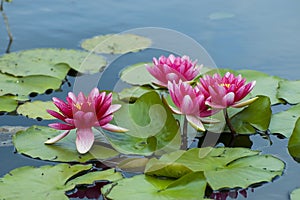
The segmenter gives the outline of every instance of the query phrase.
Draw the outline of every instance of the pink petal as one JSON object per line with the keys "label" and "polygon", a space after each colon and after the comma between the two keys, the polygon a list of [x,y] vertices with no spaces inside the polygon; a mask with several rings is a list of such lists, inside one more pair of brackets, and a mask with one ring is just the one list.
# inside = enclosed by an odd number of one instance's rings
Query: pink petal
{"label": "pink petal", "polygon": [[252,98],[248,100],[238,103],[232,105],[232,107],[236,108],[240,108],[248,105],[252,103],[258,99],[260,97],[256,97]]}
{"label": "pink petal", "polygon": [[55,97],[51,98],[53,99],[53,102],[60,111],[65,115],[69,117],[71,117],[73,113],[72,114],[72,110],[68,104],[67,104],[63,101]]}
{"label": "pink petal", "polygon": [[65,131],[62,133],[58,135],[53,138],[49,139],[43,143],[46,144],[53,144],[57,142],[69,134],[70,131],[68,130],[66,131]]}
{"label": "pink petal", "polygon": [[113,106],[112,104],[103,116],[104,117],[108,116],[109,115],[110,115],[115,112],[121,108],[121,105],[119,104],[113,104]]}
{"label": "pink petal", "polygon": [[67,118],[66,117],[55,111],[51,110],[48,110],[47,108],[47,112],[54,117],[63,121]]}
{"label": "pink petal", "polygon": [[167,100],[163,97],[162,96],[162,100],[165,105],[169,108],[170,108],[171,111],[176,114],[183,114],[181,112],[172,106],[168,104]]}
{"label": "pink petal", "polygon": [[77,100],[77,98],[75,94],[71,92],[69,92],[68,95],[68,97],[74,102],[78,101]]}
{"label": "pink petal", "polygon": [[111,124],[107,124],[103,126],[101,126],[101,127],[106,130],[113,132],[126,132],[129,130],[125,128],[124,128]]}
{"label": "pink petal", "polygon": [[51,123],[53,124],[49,124],[48,126],[55,129],[60,130],[70,130],[75,128],[75,126],[67,125],[68,124],[55,123]]}
{"label": "pink petal", "polygon": [[103,126],[107,124],[113,119],[113,115],[109,115],[105,117],[100,119],[98,122],[99,126]]}
{"label": "pink petal", "polygon": [[189,95],[185,95],[182,101],[182,104],[180,109],[183,114],[189,114],[194,106],[193,103],[193,101]]}
{"label": "pink petal", "polygon": [[99,94],[99,89],[97,88],[93,88],[89,94],[88,97],[89,101],[91,101],[95,100],[95,99]]}
{"label": "pink petal", "polygon": [[224,96],[222,100],[223,105],[227,107],[231,106],[234,102],[235,98],[235,94],[232,92],[230,92]]}
{"label": "pink petal", "polygon": [[76,139],[76,143],[77,151],[82,154],[84,154],[88,152],[91,148],[94,142],[94,133],[93,133],[91,128],[78,128],[76,132],[77,136]]}
{"label": "pink petal", "polygon": [[189,123],[196,129],[201,131],[205,131],[205,127],[203,125],[201,121],[198,117],[190,115],[186,115],[186,118]]}

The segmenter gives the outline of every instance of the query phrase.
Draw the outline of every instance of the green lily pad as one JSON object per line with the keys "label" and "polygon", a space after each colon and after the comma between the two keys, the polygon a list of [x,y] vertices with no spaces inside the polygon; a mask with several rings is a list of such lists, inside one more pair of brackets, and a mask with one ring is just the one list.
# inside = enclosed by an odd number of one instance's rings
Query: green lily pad
{"label": "green lily pad", "polygon": [[268,129],[270,122],[272,113],[271,108],[271,103],[269,97],[263,96],[259,96],[259,98],[247,107],[240,112],[235,115],[231,118],[231,121],[237,133],[242,134],[252,134],[256,133],[256,129],[263,131],[265,131]]}
{"label": "green lily pad", "polygon": [[93,172],[75,178],[73,177],[92,168],[92,165],[77,165],[60,164],[52,166],[49,165],[38,168],[27,166],[15,169],[10,172],[2,178],[0,178],[0,199],[12,200],[19,199],[57,199],[64,200],[69,198],[64,193],[68,191],[74,189],[76,185],[87,184],[92,184],[96,180],[103,180],[114,181],[123,177],[120,174],[115,172],[112,170]]}
{"label": "green lily pad", "polygon": [[291,136],[288,143],[288,148],[290,155],[294,157],[295,159],[296,160],[300,162],[300,118],[297,119],[299,120],[297,120]]}
{"label": "green lily pad", "polygon": [[298,188],[293,191],[292,192],[290,195],[290,199],[293,200],[299,200],[300,198],[300,188]]}
{"label": "green lily pad", "polygon": [[17,113],[25,116],[31,118],[36,119],[40,118],[45,120],[49,120],[56,119],[48,113],[47,113],[46,109],[48,109],[58,111],[57,107],[54,105],[52,101],[46,101],[48,102],[40,101],[35,101],[33,102],[27,102],[19,106],[17,110]]}
{"label": "green lily pad", "polygon": [[188,174],[176,180],[170,179],[162,179],[149,176],[142,175],[138,175],[131,178],[122,179],[114,184],[106,185],[101,189],[102,193],[109,199],[124,199],[124,195],[126,195],[126,199],[132,199],[155,200],[185,199],[203,200],[205,194],[206,182],[202,172],[197,172]]}
{"label": "green lily pad", "polygon": [[270,98],[271,102],[272,105],[280,103],[282,103],[282,101],[277,98],[277,90],[279,83],[279,82],[284,79],[279,78],[281,77],[273,76],[257,71],[253,70],[238,70],[236,71],[228,69],[224,69],[218,68],[220,69],[215,69],[208,72],[208,74],[221,73],[219,74],[223,75],[228,71],[232,73],[237,76],[237,75],[241,74],[243,78],[246,78],[246,82],[256,81],[256,84],[254,88],[248,96],[250,97],[254,97],[258,95],[262,95],[267,96]]}
{"label": "green lily pad", "polygon": [[119,99],[123,101],[132,103],[136,101],[139,97],[148,92],[152,91],[152,89],[148,87],[144,87],[136,86],[135,87],[127,88],[123,89],[119,94],[118,92],[119,98]]}
{"label": "green lily pad", "polygon": [[92,38],[84,40],[81,45],[82,48],[87,50],[90,51],[98,53],[117,54],[123,54],[131,52],[137,52],[141,50],[145,49],[151,46],[151,40],[145,37],[140,36],[132,34],[108,34],[106,35],[102,35],[96,36]]}
{"label": "green lily pad", "polygon": [[149,160],[148,158],[141,157],[139,158],[128,158],[120,162],[117,166],[117,168],[121,169],[122,171],[131,172],[143,172],[145,168],[145,167]]}
{"label": "green lily pad", "polygon": [[179,128],[177,123],[171,112],[162,102],[157,92],[148,92],[137,99],[134,104],[127,104],[123,103],[121,109],[114,114],[114,120],[117,125],[122,127],[126,127],[129,131],[125,133],[120,133],[104,132],[110,142],[119,152],[127,154],[134,154],[149,155],[170,145],[176,148],[180,146],[180,140],[174,144],[172,141],[176,139],[176,135],[179,134]]}
{"label": "green lily pad", "polygon": [[300,103],[300,90],[299,92],[300,85],[300,81],[292,81],[284,80],[279,82],[279,85],[277,97],[280,99],[284,99],[286,101],[291,104],[296,104]]}
{"label": "green lily pad", "polygon": [[155,79],[147,70],[145,65],[148,64],[148,65],[152,65],[154,63],[150,62],[147,62],[143,63],[139,63],[129,66],[125,68],[121,71],[120,76],[121,80],[132,85],[147,85],[151,84],[154,79],[155,81]]}
{"label": "green lily pad", "polygon": [[45,145],[44,142],[50,138],[54,137],[62,132],[48,127],[38,126],[33,126],[24,131],[17,132],[13,137],[13,142],[18,152],[24,154],[33,158],[39,158],[43,160],[47,160],[59,162],[78,162],[83,163],[92,160],[98,160],[107,159],[119,155],[116,151],[111,148],[107,147],[107,143],[103,145],[103,138],[100,133],[95,131],[95,142],[91,150],[87,153],[82,155],[77,152],[75,144],[76,134],[73,129],[65,138],[54,144],[50,145]]}
{"label": "green lily pad", "polygon": [[0,96],[0,112],[10,112],[14,111],[17,107],[18,105],[18,101],[16,100],[16,96]]}
{"label": "green lily pad", "polygon": [[250,70],[238,70],[237,72],[241,74],[248,82],[256,80],[256,85],[254,88],[251,92],[252,96],[262,95],[267,96],[270,98],[271,102],[272,105],[280,103],[282,103],[282,101],[277,98],[277,91],[278,85],[281,80],[284,80],[281,78],[276,76],[272,76],[258,71]]}
{"label": "green lily pad", "polygon": [[38,75],[40,76],[30,76],[22,77],[20,78],[0,73],[0,83],[1,87],[0,92],[0,96],[6,95],[7,94],[11,94],[17,96],[17,99],[21,99],[20,100],[28,98],[29,93],[36,93],[40,94],[45,92],[46,90],[51,89],[55,90],[60,88],[62,81],[59,79],[52,77]]}
{"label": "green lily pad", "polygon": [[[284,163],[277,158],[270,155],[259,155],[259,152],[244,148],[213,148],[209,147],[205,148],[196,148],[186,151],[179,151],[164,155],[160,159],[158,163],[161,167],[154,171],[156,165],[155,162],[149,162],[146,168],[146,174],[150,173],[155,176],[157,172],[161,177],[165,168],[171,163],[177,163],[183,165],[191,170],[195,172],[199,171],[204,172],[207,181],[213,190],[216,190],[224,188],[238,188],[236,187],[246,188],[252,184],[272,181],[274,177],[281,175],[284,169]],[[162,162],[166,162],[166,166],[162,166]]]}
{"label": "green lily pad", "polygon": [[[82,73],[93,73],[98,72],[104,66],[106,66],[106,62],[103,57],[76,50],[58,49],[44,48],[46,49],[36,49],[21,51],[3,55],[0,59],[0,72],[5,73],[11,74],[15,76],[21,76],[44,75],[54,77],[63,80],[71,68]],[[94,62],[89,62],[90,59]]]}
{"label": "green lily pad", "polygon": [[279,133],[283,135],[288,138],[291,136],[293,129],[297,120],[300,116],[300,104],[299,104],[292,107],[285,111],[280,112],[272,115],[270,124],[269,128],[272,134],[273,133]]}

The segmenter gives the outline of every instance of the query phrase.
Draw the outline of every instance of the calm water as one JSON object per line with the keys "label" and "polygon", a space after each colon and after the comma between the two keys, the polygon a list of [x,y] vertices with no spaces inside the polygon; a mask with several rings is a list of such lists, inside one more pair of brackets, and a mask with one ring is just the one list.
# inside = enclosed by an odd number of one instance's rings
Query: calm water
{"label": "calm water", "polygon": [[[207,1],[192,0],[188,1],[177,0],[169,1],[148,1],[128,0],[120,1],[66,0],[62,1],[54,0],[50,1],[14,0],[13,3],[4,3],[4,11],[7,16],[14,39],[11,48],[11,52],[20,50],[45,47],[66,48],[80,49],[80,41],[99,34],[116,33],[135,28],[146,27],[162,27],[176,30],[191,37],[204,46],[214,60],[218,67],[228,67],[234,69],[252,69],[294,80],[300,79],[300,14],[299,10],[300,2],[295,0],[287,1],[267,0],[263,1],[255,0],[250,1],[240,0],[219,1],[215,0]],[[300,165],[292,160],[287,153],[287,141],[273,138],[274,143],[270,148],[266,141],[253,136],[255,143],[254,149],[260,149],[267,153],[271,153],[284,160],[287,164],[284,176],[276,180],[271,184],[267,184],[248,193],[248,199],[288,199],[288,194],[295,188],[300,186],[299,180]],[[12,156],[13,147],[0,147],[0,176],[19,166],[33,164],[40,165],[41,163],[26,157],[17,155]],[[159,52],[147,51],[143,54],[119,59],[114,70],[107,71],[116,79],[118,72],[124,65],[143,60],[159,55]],[[0,126],[9,125],[29,126],[33,124],[45,125],[47,123],[20,117],[4,115],[0,117]],[[5,52],[8,40],[3,21],[1,19],[0,30],[0,54]],[[62,97],[66,94],[62,92],[48,95],[41,95],[34,99],[50,99],[53,95]],[[69,91],[73,89],[64,83],[62,91]],[[109,90],[110,81],[108,81],[101,86]],[[70,78],[71,83],[74,78]]]}

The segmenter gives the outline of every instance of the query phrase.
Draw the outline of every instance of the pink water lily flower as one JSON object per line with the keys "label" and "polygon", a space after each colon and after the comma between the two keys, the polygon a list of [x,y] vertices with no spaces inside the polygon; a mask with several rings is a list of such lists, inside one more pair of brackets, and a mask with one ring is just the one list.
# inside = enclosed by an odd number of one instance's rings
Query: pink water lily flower
{"label": "pink water lily flower", "polygon": [[153,66],[146,65],[146,67],[149,72],[156,80],[154,83],[158,85],[163,87],[167,87],[169,81],[173,82],[174,81],[178,83],[179,80],[186,81],[190,81],[194,79],[199,73],[202,66],[198,66],[196,65],[196,61],[192,62],[188,56],[176,57],[175,56],[171,54],[168,58],[164,56],[159,57],[159,59],[153,58]]}
{"label": "pink water lily flower", "polygon": [[208,98],[206,103],[210,106],[217,109],[223,109],[231,106],[237,108],[242,107],[248,105],[257,99],[257,97],[248,100],[243,102],[239,102],[250,93],[255,85],[255,81],[249,82],[251,83],[246,84],[246,79],[241,76],[242,75],[235,76],[232,73],[228,72],[222,77],[217,73],[212,76],[206,75],[202,78],[200,78],[200,82],[199,89],[206,95],[211,96]]}
{"label": "pink water lily flower", "polygon": [[88,152],[91,148],[94,142],[94,134],[91,127],[100,127],[107,130],[115,132],[124,132],[128,130],[108,123],[113,119],[113,113],[119,109],[120,109],[121,105],[116,104],[112,105],[112,93],[107,94],[104,92],[99,93],[99,89],[94,88],[87,97],[81,92],[80,92],[76,98],[75,93],[69,92],[65,103],[64,101],[54,97],[53,101],[57,108],[59,109],[60,113],[52,110],[47,110],[47,112],[56,118],[63,121],[65,123],[57,123],[49,124],[49,126],[55,129],[62,130],[66,130],[66,131],[57,136],[46,141],[45,144],[52,144],[60,140],[69,134],[70,130],[76,129],[76,146],[79,153],[83,154]]}
{"label": "pink water lily flower", "polygon": [[174,113],[179,114],[185,115],[187,120],[192,126],[198,130],[204,131],[205,129],[202,123],[202,121],[207,121],[202,118],[208,117],[214,114],[220,110],[211,110],[205,103],[207,96],[204,95],[197,86],[193,88],[188,82],[182,82],[180,79],[178,83],[174,82],[176,81],[170,82],[169,80],[168,85],[168,89],[172,100],[178,109],[175,108],[169,105],[168,105]]}

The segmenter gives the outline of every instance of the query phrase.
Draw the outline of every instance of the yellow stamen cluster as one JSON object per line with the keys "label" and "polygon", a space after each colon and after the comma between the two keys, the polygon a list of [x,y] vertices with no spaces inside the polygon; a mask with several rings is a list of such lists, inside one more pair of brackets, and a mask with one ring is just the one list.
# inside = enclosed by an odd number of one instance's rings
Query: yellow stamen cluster
{"label": "yellow stamen cluster", "polygon": [[227,83],[223,83],[218,85],[223,86],[224,86],[228,88],[232,85],[228,83],[226,84]]}

